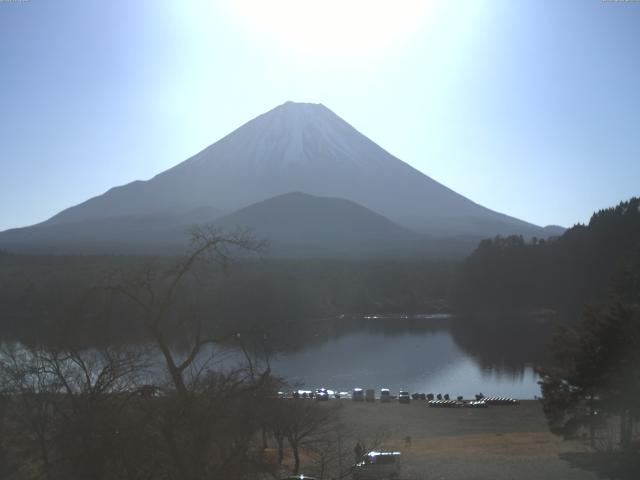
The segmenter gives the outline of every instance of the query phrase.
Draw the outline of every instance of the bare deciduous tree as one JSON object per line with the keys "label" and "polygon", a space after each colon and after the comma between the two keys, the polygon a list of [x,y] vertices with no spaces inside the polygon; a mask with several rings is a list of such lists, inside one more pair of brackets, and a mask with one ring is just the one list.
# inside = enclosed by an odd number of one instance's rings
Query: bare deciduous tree
{"label": "bare deciduous tree", "polygon": [[[218,343],[226,339],[202,336],[202,321],[183,317],[172,318],[172,312],[177,302],[177,297],[180,287],[188,277],[197,275],[196,268],[200,262],[211,262],[226,271],[239,253],[259,252],[265,243],[256,240],[246,231],[239,231],[228,233],[214,227],[194,227],[191,232],[191,249],[185,257],[166,272],[159,272],[149,267],[143,275],[128,285],[120,285],[108,287],[132,301],[142,311],[144,328],[163,356],[166,368],[177,394],[185,399],[189,394],[187,372],[206,345]],[[190,337],[186,355],[180,357],[172,347],[172,343],[169,334],[176,327],[182,328]]]}
{"label": "bare deciduous tree", "polygon": [[[141,311],[145,331],[161,354],[174,394],[163,399],[159,430],[163,445],[171,464],[166,467],[178,477],[187,480],[211,478],[221,475],[240,475],[251,466],[247,455],[250,444],[261,421],[253,412],[259,411],[252,404],[269,395],[273,387],[269,367],[260,372],[247,349],[242,348],[246,358],[246,365],[228,372],[210,370],[202,357],[205,347],[232,340],[236,336],[218,337],[204,334],[201,319],[176,310],[180,295],[185,293],[181,288],[188,281],[198,280],[198,267],[206,263],[212,264],[225,272],[238,255],[259,252],[263,245],[245,231],[227,233],[215,228],[199,227],[192,230],[192,246],[190,252],[172,268],[162,273],[150,268],[134,282],[109,288],[132,301]],[[182,355],[172,342],[171,334],[177,331],[188,340]]]}
{"label": "bare deciduous tree", "polygon": [[136,386],[136,377],[143,368],[142,353],[138,350],[110,347],[104,349],[79,351],[69,346],[61,347],[35,348],[13,345],[5,347],[0,355],[0,368],[5,389],[11,394],[10,411],[13,422],[7,436],[21,457],[20,462],[31,471],[24,476],[49,479],[66,478],[114,478],[114,461],[112,445],[117,442],[117,428],[124,408]]}
{"label": "bare deciduous tree", "polygon": [[337,411],[335,407],[327,405],[322,405],[315,402],[302,399],[287,399],[286,402],[285,435],[293,453],[294,459],[294,465],[293,470],[294,474],[298,474],[300,467],[300,452],[301,448],[308,444],[311,445],[329,429],[331,429],[337,418]]}

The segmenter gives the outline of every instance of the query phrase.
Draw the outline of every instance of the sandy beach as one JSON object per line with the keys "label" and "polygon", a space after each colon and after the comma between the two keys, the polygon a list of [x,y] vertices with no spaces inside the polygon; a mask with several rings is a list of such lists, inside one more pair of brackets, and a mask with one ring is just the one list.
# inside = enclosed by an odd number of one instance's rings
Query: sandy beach
{"label": "sandy beach", "polygon": [[403,478],[436,480],[453,479],[463,480],[480,479],[504,480],[511,479],[558,479],[577,480],[598,478],[595,473],[575,467],[561,457],[589,451],[587,445],[579,441],[565,441],[549,432],[540,404],[535,400],[523,401],[517,406],[496,406],[483,409],[456,408],[452,409],[428,408],[425,401],[413,401],[409,404],[399,404],[396,400],[387,404],[331,400],[340,403],[340,416],[346,431],[351,435],[350,441],[357,439],[376,439],[380,449],[402,451]]}

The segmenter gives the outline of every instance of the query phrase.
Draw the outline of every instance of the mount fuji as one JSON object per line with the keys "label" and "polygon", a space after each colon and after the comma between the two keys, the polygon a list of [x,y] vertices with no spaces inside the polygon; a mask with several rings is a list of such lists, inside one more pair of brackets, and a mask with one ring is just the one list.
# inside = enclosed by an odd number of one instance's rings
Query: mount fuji
{"label": "mount fuji", "polygon": [[[275,197],[294,192],[314,196],[315,202],[343,200],[369,211],[368,221],[382,223],[368,231],[385,231],[388,238],[392,224],[399,236],[409,231],[434,237],[482,237],[513,234],[544,237],[558,233],[558,229],[546,229],[483,207],[446,187],[392,155],[363,135],[322,104],[287,102],[252,120],[192,157],[146,181],[137,181],[110,189],[105,193],[62,211],[46,221],[30,227],[0,232],[0,247],[46,249],[55,244],[57,249],[73,249],[100,245],[99,250],[109,250],[109,245],[116,244],[123,247],[132,242],[143,245],[151,232],[153,245],[178,244],[186,226],[222,218],[227,226],[234,212]],[[282,214],[276,211],[288,202],[277,201],[260,208],[262,228],[271,216],[281,218]],[[346,224],[334,225],[326,216],[330,209],[315,208],[326,217],[320,220],[326,228],[344,228]],[[294,203],[305,197],[293,195],[285,198]],[[358,209],[349,210],[356,217]]]}

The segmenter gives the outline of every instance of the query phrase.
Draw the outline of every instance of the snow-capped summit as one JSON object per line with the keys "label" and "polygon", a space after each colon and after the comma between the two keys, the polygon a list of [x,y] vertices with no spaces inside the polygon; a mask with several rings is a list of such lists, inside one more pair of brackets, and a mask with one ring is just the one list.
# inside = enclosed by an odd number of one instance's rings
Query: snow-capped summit
{"label": "snow-capped summit", "polygon": [[[306,164],[319,164],[326,168],[338,167],[346,163],[361,162],[370,163],[379,160],[378,149],[372,149],[375,145],[351,126],[322,104],[299,103],[289,101],[250,121],[207,149],[202,153],[183,163],[180,168],[189,168],[194,164],[211,162],[221,167],[227,164],[242,165],[259,170],[269,170],[278,166],[289,167],[299,163]],[[241,157],[237,155],[241,148]]]}

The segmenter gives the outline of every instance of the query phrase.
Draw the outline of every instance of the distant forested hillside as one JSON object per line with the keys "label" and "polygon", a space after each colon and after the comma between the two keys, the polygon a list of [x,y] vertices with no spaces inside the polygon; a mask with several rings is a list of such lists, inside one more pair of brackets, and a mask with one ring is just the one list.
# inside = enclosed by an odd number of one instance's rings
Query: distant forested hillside
{"label": "distant forested hillside", "polygon": [[[434,312],[449,308],[445,300],[457,263],[430,261],[332,261],[328,260],[252,261],[247,260],[236,263],[226,273],[207,264],[201,265],[177,295],[174,315],[201,318],[205,329],[221,336],[230,331],[277,332],[304,334],[304,320],[347,314],[382,312],[389,313]],[[0,252],[0,341],[15,338],[30,342],[55,339],[57,335],[71,336],[81,343],[90,343],[101,337],[117,337],[124,341],[136,341],[141,339],[140,323],[136,311],[113,295],[103,287],[135,284],[150,275],[163,278],[180,258],[129,256],[93,256],[19,255]],[[180,332],[172,332],[177,340]]]}
{"label": "distant forested hillside", "polygon": [[617,293],[627,285],[632,285],[627,277],[637,275],[640,255],[640,198],[633,198],[614,207],[601,210],[594,214],[587,225],[576,225],[561,236],[547,241],[535,239],[527,243],[521,236],[499,237],[482,241],[478,247],[463,263],[457,276],[452,295],[453,305],[458,311],[496,313],[528,312],[551,308],[571,317],[579,313],[586,304],[598,303],[606,299],[615,283]]}

